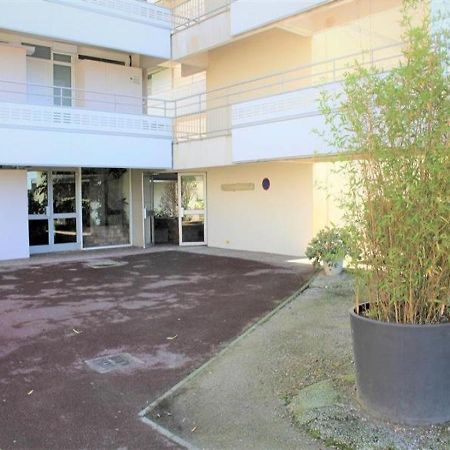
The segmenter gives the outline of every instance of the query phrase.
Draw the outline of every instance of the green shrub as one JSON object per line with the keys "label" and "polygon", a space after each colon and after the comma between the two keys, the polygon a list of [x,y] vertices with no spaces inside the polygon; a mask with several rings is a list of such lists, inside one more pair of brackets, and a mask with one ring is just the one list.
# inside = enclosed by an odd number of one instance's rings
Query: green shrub
{"label": "green shrub", "polygon": [[308,259],[312,260],[315,266],[319,266],[321,262],[334,263],[344,259],[350,252],[350,248],[348,243],[349,235],[345,229],[336,227],[326,227],[318,232],[318,233],[309,243],[305,253]]}

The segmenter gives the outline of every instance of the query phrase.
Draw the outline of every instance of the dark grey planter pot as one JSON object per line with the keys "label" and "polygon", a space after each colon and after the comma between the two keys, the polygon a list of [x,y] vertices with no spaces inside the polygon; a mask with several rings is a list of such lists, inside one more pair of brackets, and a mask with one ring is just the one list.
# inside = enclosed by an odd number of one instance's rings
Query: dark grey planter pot
{"label": "dark grey planter pot", "polygon": [[350,314],[355,361],[358,396],[363,407],[370,413],[378,417],[409,425],[426,425],[450,422],[450,323],[431,325],[408,325],[387,323],[365,318],[357,314],[352,310]]}

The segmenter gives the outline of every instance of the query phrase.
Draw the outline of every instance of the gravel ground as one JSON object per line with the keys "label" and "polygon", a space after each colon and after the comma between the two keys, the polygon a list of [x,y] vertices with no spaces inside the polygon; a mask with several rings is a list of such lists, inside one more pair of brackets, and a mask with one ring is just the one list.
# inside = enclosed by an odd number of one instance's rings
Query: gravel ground
{"label": "gravel ground", "polygon": [[[365,414],[358,406],[354,384],[354,371],[348,311],[352,303],[353,292],[351,276],[344,274],[333,278],[322,275],[316,277],[309,288],[267,321],[232,346],[197,376],[165,400],[149,417],[156,422],[200,448],[211,449],[252,449],[265,450],[300,449],[304,450],[330,448],[364,450],[369,449],[400,450],[442,450],[450,448],[450,427],[409,428],[378,421]],[[308,409],[299,411],[295,406],[304,393],[310,398],[316,388],[317,393]]]}

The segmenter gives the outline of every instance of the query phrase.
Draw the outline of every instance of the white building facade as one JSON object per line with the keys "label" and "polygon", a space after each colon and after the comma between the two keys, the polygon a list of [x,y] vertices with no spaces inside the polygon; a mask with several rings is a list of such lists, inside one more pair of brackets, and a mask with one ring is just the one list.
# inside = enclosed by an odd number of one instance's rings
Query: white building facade
{"label": "white building facade", "polygon": [[201,245],[302,256],[312,235],[326,224],[340,221],[340,213],[332,196],[338,196],[342,181],[331,169],[333,151],[311,130],[323,128],[323,119],[317,108],[317,98],[322,90],[337,90],[348,67],[356,61],[391,69],[401,58],[400,0],[282,0],[201,0],[148,2],[139,0],[0,0],[0,260],[23,258],[39,253],[124,246]]}

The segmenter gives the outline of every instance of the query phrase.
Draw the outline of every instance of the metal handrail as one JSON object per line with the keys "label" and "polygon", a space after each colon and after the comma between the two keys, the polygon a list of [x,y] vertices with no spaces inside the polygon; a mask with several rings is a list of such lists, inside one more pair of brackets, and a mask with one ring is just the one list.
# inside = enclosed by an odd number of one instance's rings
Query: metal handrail
{"label": "metal handrail", "polygon": [[[354,63],[358,56],[369,55],[369,61],[363,64],[369,65],[389,59],[395,59],[401,56],[402,43],[398,43],[346,55],[337,58],[319,61],[315,63],[305,64],[289,70],[280,72],[275,72],[270,74],[221,87],[209,90],[201,94],[195,94],[175,99],[175,103],[184,102],[183,107],[199,104],[198,97],[206,96],[208,101],[214,100],[214,101],[229,97],[230,95],[235,96],[255,90],[263,89],[288,82],[299,81],[313,77],[333,74],[332,80],[335,81],[339,72],[348,69],[348,66],[341,67],[337,67],[338,62],[352,59]],[[328,64],[332,64],[332,69],[299,77],[282,79],[290,74],[320,67]],[[382,58],[375,58],[375,53],[385,50],[399,48],[399,52],[391,56]],[[249,89],[249,85],[262,81],[273,79],[274,78],[280,78],[280,80]],[[240,88],[239,90],[230,94],[229,91],[235,88]],[[193,99],[192,103],[185,103],[188,99]]]}
{"label": "metal handrail", "polygon": [[77,108],[101,111],[149,115],[173,118],[173,114],[174,108],[173,101],[152,97],[141,97],[112,93],[50,85],[44,85],[32,83],[24,83],[6,80],[0,80],[0,101],[9,101],[13,103],[21,103],[52,106]]}
{"label": "metal handrail", "polygon": [[[363,57],[362,65],[379,65],[387,61],[397,62],[401,56],[401,44],[394,44],[315,63],[303,65],[291,70],[280,72],[192,95],[172,99],[168,99],[151,96],[140,97],[72,88],[0,80],[0,101],[66,107],[163,117],[174,119],[175,136],[187,139],[191,136],[202,136],[213,135],[221,130],[230,130],[231,105],[236,105],[263,98],[270,98],[291,92],[300,93],[304,90],[342,80],[350,65],[341,63]],[[394,50],[393,54],[378,54],[384,50]],[[185,129],[195,129],[195,132],[185,131]],[[382,68],[389,70],[390,65]]]}
{"label": "metal handrail", "polygon": [[[349,64],[339,64],[343,61],[354,62],[363,56],[363,60],[358,62],[364,66],[376,65],[384,71],[390,70],[402,57],[401,44],[394,44],[315,63],[301,66],[291,70],[249,80],[208,91],[204,93],[180,98],[175,101],[175,118],[176,116],[174,135],[178,142],[224,135],[229,133],[232,127],[231,116],[231,106],[242,104],[256,100],[266,98],[276,103],[280,95],[294,93],[301,95],[314,87],[326,86],[343,80],[345,74],[349,69]],[[390,52],[378,55],[381,50],[395,50]],[[291,76],[292,74],[297,75],[299,71],[303,72],[309,70],[300,76]],[[324,70],[314,71],[313,68],[324,68],[320,66],[325,66]],[[257,87],[254,83],[260,83]]]}
{"label": "metal handrail", "polygon": [[[222,3],[216,8],[206,11],[206,0],[185,0],[184,2],[178,3],[174,6],[162,6],[162,7],[171,9],[172,13],[172,28],[173,34],[196,25],[205,20],[229,10],[231,5],[235,0],[222,0]],[[162,0],[160,0],[154,4],[167,3]]]}

